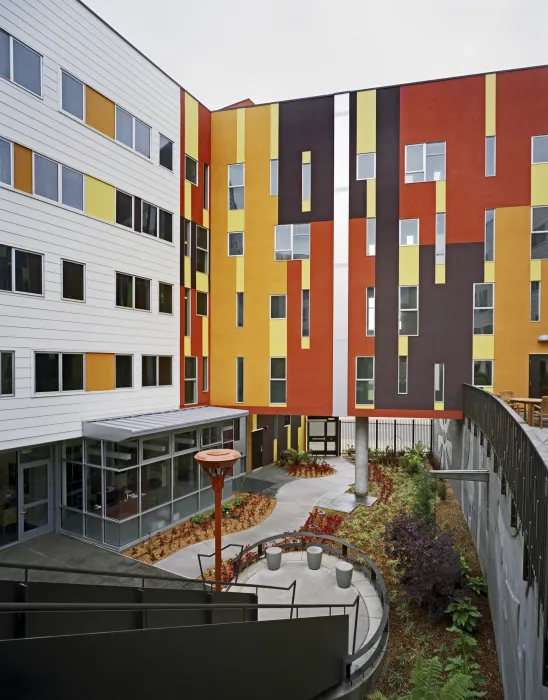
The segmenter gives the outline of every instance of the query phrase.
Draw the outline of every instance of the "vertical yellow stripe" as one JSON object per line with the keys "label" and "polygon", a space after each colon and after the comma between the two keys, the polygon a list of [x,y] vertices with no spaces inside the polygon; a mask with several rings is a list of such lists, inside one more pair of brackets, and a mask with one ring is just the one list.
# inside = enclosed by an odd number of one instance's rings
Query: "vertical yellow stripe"
{"label": "vertical yellow stripe", "polygon": [[185,92],[185,153],[196,160],[198,160],[198,102],[191,96]]}
{"label": "vertical yellow stripe", "polygon": [[310,212],[311,210],[311,201],[309,200],[302,200],[302,212]]}
{"label": "vertical yellow stripe", "polygon": [[270,104],[270,159],[274,160],[278,159],[279,129],[279,104]]}
{"label": "vertical yellow stripe", "polygon": [[445,264],[435,264],[435,284],[445,284],[446,278],[446,268]]}
{"label": "vertical yellow stripe", "polygon": [[494,335],[473,335],[473,359],[494,359]]}
{"label": "vertical yellow stripe", "polygon": [[376,179],[369,179],[366,186],[367,188],[367,201],[366,214],[367,218],[376,218]]}
{"label": "vertical yellow stripe", "polygon": [[209,356],[209,317],[202,317],[202,354],[205,358]]}
{"label": "vertical yellow stripe", "polygon": [[237,110],[237,163],[245,163],[245,120],[246,110],[242,108]]}
{"label": "vertical yellow stripe", "polygon": [[356,141],[357,147],[357,153],[369,153],[376,152],[376,89],[357,93],[357,137]]}
{"label": "vertical yellow stripe", "polygon": [[484,282],[489,283],[495,283],[495,262],[484,262]]}
{"label": "vertical yellow stripe", "polygon": [[548,163],[531,164],[531,206],[548,205]]}
{"label": "vertical yellow stripe", "polygon": [[244,256],[239,256],[235,258],[236,264],[236,292],[244,292]]}
{"label": "vertical yellow stripe", "polygon": [[274,438],[273,443],[273,459],[275,462],[278,458],[278,442],[277,438]]}
{"label": "vertical yellow stripe", "polygon": [[191,356],[191,340],[190,336],[185,336],[184,339],[184,353],[185,357]]}
{"label": "vertical yellow stripe", "polygon": [[415,286],[419,284],[419,246],[399,246],[399,286]]}
{"label": "vertical yellow stripe", "polygon": [[188,256],[184,256],[184,277],[186,285],[189,289],[191,286],[191,258]]}
{"label": "vertical yellow stripe", "polygon": [[436,213],[446,213],[446,180],[440,180],[436,182]]}
{"label": "vertical yellow stripe", "polygon": [[485,77],[485,136],[496,136],[496,74],[487,74]]}
{"label": "vertical yellow stripe", "polygon": [[444,411],[444,402],[434,402],[434,410]]}
{"label": "vertical yellow stripe", "polygon": [[208,229],[209,229],[210,226],[209,221],[209,211],[205,209],[203,211],[203,226]]}
{"label": "vertical yellow stripe", "polygon": [[541,281],[541,260],[530,260],[530,281]]}
{"label": "vertical yellow stripe", "polygon": [[407,356],[408,354],[408,336],[399,336],[398,339],[398,355],[401,356]]}
{"label": "vertical yellow stripe", "polygon": [[291,425],[290,423],[287,427],[287,449],[290,449],[291,447]]}
{"label": "vertical yellow stripe", "polygon": [[310,260],[301,260],[301,288],[306,290],[310,290]]}
{"label": "vertical yellow stripe", "polygon": [[184,183],[184,196],[185,200],[184,209],[184,217],[188,220],[192,219],[192,185],[189,181],[185,180]]}
{"label": "vertical yellow stripe", "polygon": [[257,430],[258,421],[257,420],[257,414],[254,414],[250,417],[252,418],[251,425],[252,426],[252,430]]}
{"label": "vertical yellow stripe", "polygon": [[287,357],[287,319],[270,319],[269,338],[269,347],[270,357]]}
{"label": "vertical yellow stripe", "polygon": [[305,450],[306,434],[306,427],[305,416],[301,416],[301,424],[298,430],[298,446],[299,450],[303,451]]}
{"label": "vertical yellow stripe", "polygon": [[311,151],[303,151],[302,154],[302,162],[303,164],[307,164],[311,163]]}

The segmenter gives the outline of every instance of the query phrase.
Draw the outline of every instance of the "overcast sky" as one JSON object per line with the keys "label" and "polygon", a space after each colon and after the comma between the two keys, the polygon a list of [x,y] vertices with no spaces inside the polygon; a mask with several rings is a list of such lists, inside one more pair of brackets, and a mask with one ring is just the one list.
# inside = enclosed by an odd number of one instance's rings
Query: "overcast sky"
{"label": "overcast sky", "polygon": [[83,0],[126,38],[211,109],[222,107],[249,97],[255,102],[265,102],[311,95],[548,63],[548,0],[350,0]]}

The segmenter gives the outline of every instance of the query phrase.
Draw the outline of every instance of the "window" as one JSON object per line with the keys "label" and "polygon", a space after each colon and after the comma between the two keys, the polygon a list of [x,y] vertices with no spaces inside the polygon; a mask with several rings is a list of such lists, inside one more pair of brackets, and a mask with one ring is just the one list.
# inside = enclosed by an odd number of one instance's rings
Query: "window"
{"label": "window", "polygon": [[196,160],[185,154],[185,179],[191,183],[196,186],[198,185],[198,164]]}
{"label": "window", "polygon": [[496,136],[487,136],[485,139],[485,176],[487,177],[496,176]]}
{"label": "window", "polygon": [[301,333],[302,337],[310,337],[310,290],[302,289],[302,308],[301,329]]}
{"label": "window", "polygon": [[157,236],[157,218],[158,212],[157,207],[143,201],[142,204],[142,232],[152,236]]}
{"label": "window", "polygon": [[197,403],[197,357],[184,357],[184,400],[185,404],[193,404]]}
{"label": "window", "polygon": [[228,232],[228,256],[242,256],[244,253],[244,232]]}
{"label": "window", "polygon": [[81,120],[84,120],[84,84],[62,70],[62,109]]}
{"label": "window", "polygon": [[0,351],[0,396],[7,396],[14,395],[15,392],[14,387],[14,353],[10,351]]}
{"label": "window", "polygon": [[208,294],[201,292],[196,292],[196,314],[199,316],[208,316]]}
{"label": "window", "polygon": [[372,405],[374,402],[374,357],[356,357],[356,405]]}
{"label": "window", "polygon": [[236,328],[244,328],[244,292],[236,292]]}
{"label": "window", "polygon": [[172,357],[168,356],[160,356],[142,355],[142,387],[159,386],[172,386]]}
{"label": "window", "polygon": [[202,392],[208,392],[208,386],[209,382],[208,373],[208,357],[202,357]]}
{"label": "window", "polygon": [[493,387],[493,360],[473,360],[473,386]]}
{"label": "window", "polygon": [[0,139],[0,183],[6,184],[12,186],[12,143],[4,139]]}
{"label": "window", "polygon": [[243,403],[244,399],[244,357],[236,357],[236,403]]}
{"label": "window", "polygon": [[408,378],[408,356],[398,356],[398,394],[407,394]]}
{"label": "window", "polygon": [[310,224],[296,224],[294,225],[279,225],[275,226],[275,260],[301,260],[310,258]]}
{"label": "window", "polygon": [[435,260],[436,264],[445,264],[446,233],[446,213],[436,213],[436,226],[435,249]]}
{"label": "window", "polygon": [[149,158],[150,158],[150,138],[151,128],[120,107],[116,105],[115,136],[116,140],[121,143]]}
{"label": "window", "polygon": [[173,314],[173,285],[161,282],[159,282],[159,313]]}
{"label": "window", "polygon": [[495,230],[495,209],[489,209],[485,211],[485,230],[484,253],[485,262],[494,262]]}
{"label": "window", "polygon": [[167,241],[172,242],[172,213],[159,209],[159,238]]}
{"label": "window", "polygon": [[116,355],[115,360],[115,385],[117,389],[122,388],[133,388],[133,355]]}
{"label": "window", "polygon": [[161,134],[159,136],[159,164],[169,170],[173,172],[173,142]]}
{"label": "window", "polygon": [[197,252],[196,267],[197,271],[205,274],[209,274],[209,231],[206,229],[197,225],[196,230],[196,240]]}
{"label": "window", "polygon": [[84,181],[83,174],[65,166],[61,166],[61,196],[62,204],[83,211],[84,205]]}
{"label": "window", "polygon": [[42,255],[13,248],[0,244],[0,290],[42,295],[43,291],[43,275],[42,271],[43,263],[43,259]]}
{"label": "window", "polygon": [[404,220],[400,220],[399,224],[400,234],[400,246],[404,246],[419,245],[419,219],[406,219]]}
{"label": "window", "polygon": [[286,319],[286,295],[270,295],[270,319]]}
{"label": "window", "polygon": [[531,252],[531,259],[548,259],[548,207],[532,207],[532,225]]}
{"label": "window", "polygon": [[80,301],[84,301],[85,297],[85,267],[83,264],[65,260],[62,260],[62,298],[67,300]]}
{"label": "window", "polygon": [[116,189],[116,223],[131,228],[133,227],[133,197],[130,195]]}
{"label": "window", "polygon": [[134,119],[135,129],[135,150],[150,159],[150,138],[151,128],[136,118]]}
{"label": "window", "polygon": [[311,163],[302,163],[302,200],[311,200]]}
{"label": "window", "polygon": [[82,391],[84,387],[84,355],[79,353],[49,353],[35,352],[35,393],[66,391]]}
{"label": "window", "polygon": [[185,337],[190,337],[191,333],[191,294],[189,289],[185,289],[184,308],[184,333]]}
{"label": "window", "polygon": [[376,252],[376,218],[367,218],[366,223],[366,256],[375,256]]}
{"label": "window", "polygon": [[548,163],[548,135],[542,135],[538,136],[532,136],[532,163]]}
{"label": "window", "polygon": [[203,165],[204,187],[204,200],[203,205],[205,210],[209,210],[210,186],[210,168],[209,164],[205,163]]}
{"label": "window", "polygon": [[366,290],[366,336],[375,336],[375,287],[367,287]]}
{"label": "window", "polygon": [[493,301],[494,292],[492,283],[476,283],[474,286],[474,335],[492,335],[494,331],[494,299]]}
{"label": "window", "polygon": [[240,210],[244,209],[244,164],[234,164],[228,166],[228,204],[230,210]]}
{"label": "window", "polygon": [[374,179],[376,176],[376,154],[374,153],[357,154],[357,165],[356,169],[357,175],[357,180],[363,180]]}
{"label": "window", "polygon": [[150,280],[121,273],[116,273],[116,306],[150,311]]}
{"label": "window", "polygon": [[0,29],[0,76],[5,78],[26,89],[40,97],[42,96],[42,56],[4,31]]}
{"label": "window", "polygon": [[270,196],[278,196],[278,161],[278,159],[270,160]]}
{"label": "window", "polygon": [[401,286],[399,289],[399,336],[413,336],[418,335],[418,286]]}
{"label": "window", "polygon": [[409,183],[429,181],[445,180],[446,158],[446,146],[445,142],[437,142],[433,143],[425,143],[405,146],[405,183]]}
{"label": "window", "polygon": [[286,404],[286,357],[278,358],[270,358],[270,404]]}
{"label": "window", "polygon": [[34,194],[57,202],[59,201],[59,188],[58,175],[59,165],[55,162],[37,154],[34,154],[34,168],[33,172],[34,182]]}
{"label": "window", "polygon": [[444,402],[444,376],[445,364],[434,364],[434,402]]}
{"label": "window", "polygon": [[540,322],[540,281],[531,281],[530,286],[530,322]]}

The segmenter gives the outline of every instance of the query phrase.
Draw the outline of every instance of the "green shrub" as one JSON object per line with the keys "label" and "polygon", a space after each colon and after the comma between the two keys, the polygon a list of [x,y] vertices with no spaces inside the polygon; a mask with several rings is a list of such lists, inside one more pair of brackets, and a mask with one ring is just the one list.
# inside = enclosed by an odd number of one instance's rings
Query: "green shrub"
{"label": "green shrub", "polygon": [[478,621],[482,616],[476,605],[473,605],[470,598],[463,598],[465,599],[455,601],[450,604],[446,611],[448,613],[452,616],[453,624],[457,628],[467,632],[474,632],[477,626]]}
{"label": "green shrub", "polygon": [[412,513],[423,520],[426,525],[433,526],[435,522],[435,494],[432,490],[431,485],[432,480],[429,474],[429,469],[423,464],[419,469],[418,473],[414,477],[415,499],[412,508]]}
{"label": "green shrub", "polygon": [[437,494],[440,499],[440,500],[445,501],[447,496],[447,487],[444,481],[440,481],[437,485]]}
{"label": "green shrub", "polygon": [[453,646],[457,656],[448,657],[448,662],[445,667],[445,671],[450,674],[461,673],[469,675],[472,681],[472,686],[468,691],[467,698],[471,698],[484,697],[487,692],[478,690],[477,686],[481,686],[485,685],[485,681],[480,672],[480,668],[479,664],[475,662],[475,656],[477,652],[477,643],[475,639],[458,628],[453,626],[447,630],[456,635]]}
{"label": "green shrub", "polygon": [[200,525],[204,523],[206,519],[205,515],[203,514],[198,514],[191,517],[190,520],[193,524]]}
{"label": "green shrub", "polygon": [[468,585],[475,593],[479,595],[486,596],[488,587],[486,581],[481,577],[468,577]]}
{"label": "green shrub", "polygon": [[238,507],[241,506],[244,502],[244,498],[242,497],[235,497],[233,502],[234,506]]}
{"label": "green shrub", "polygon": [[233,505],[229,503],[223,503],[221,507],[222,514],[223,513],[228,513],[232,511],[233,509]]}

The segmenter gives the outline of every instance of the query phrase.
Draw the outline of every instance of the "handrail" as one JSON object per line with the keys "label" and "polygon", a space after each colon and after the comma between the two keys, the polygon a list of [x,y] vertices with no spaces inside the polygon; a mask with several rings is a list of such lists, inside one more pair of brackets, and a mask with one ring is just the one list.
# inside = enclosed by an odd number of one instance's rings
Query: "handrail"
{"label": "handrail", "polygon": [[357,607],[359,603],[359,595],[352,604],[332,603],[299,603],[295,604],[289,603],[197,603],[45,603],[41,602],[29,603],[10,602],[6,603],[0,603],[0,613],[29,612],[58,612],[103,610],[108,611],[131,610],[187,610],[208,609],[279,609],[296,608],[313,609],[350,608]]}

